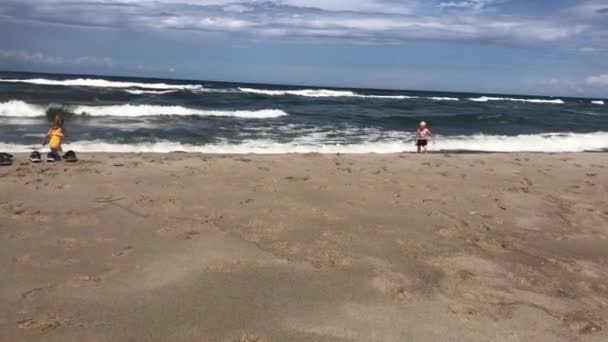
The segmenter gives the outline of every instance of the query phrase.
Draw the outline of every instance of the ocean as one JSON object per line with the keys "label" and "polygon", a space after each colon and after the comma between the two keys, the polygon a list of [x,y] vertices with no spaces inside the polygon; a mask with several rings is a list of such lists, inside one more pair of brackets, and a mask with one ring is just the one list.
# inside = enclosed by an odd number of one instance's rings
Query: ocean
{"label": "ocean", "polygon": [[583,98],[366,89],[326,88],[178,80],[75,75],[16,73],[0,72],[0,151],[19,152],[38,150],[49,125],[49,119],[59,112],[65,116],[68,135],[63,148],[81,152],[167,152],[178,151],[212,153],[390,153],[414,151],[415,128],[424,119],[437,138],[429,149],[440,152],[559,152],[608,151],[608,100]]}

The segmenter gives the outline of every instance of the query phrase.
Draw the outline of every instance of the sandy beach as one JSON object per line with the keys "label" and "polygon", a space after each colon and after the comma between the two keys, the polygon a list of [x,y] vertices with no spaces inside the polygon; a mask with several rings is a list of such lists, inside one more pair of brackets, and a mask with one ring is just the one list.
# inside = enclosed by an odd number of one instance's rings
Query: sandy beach
{"label": "sandy beach", "polygon": [[207,155],[174,153],[170,154],[81,154],[79,163],[29,164],[25,155],[18,155],[14,165],[0,168],[0,341],[173,341],[608,341],[608,154],[573,154],[293,155]]}

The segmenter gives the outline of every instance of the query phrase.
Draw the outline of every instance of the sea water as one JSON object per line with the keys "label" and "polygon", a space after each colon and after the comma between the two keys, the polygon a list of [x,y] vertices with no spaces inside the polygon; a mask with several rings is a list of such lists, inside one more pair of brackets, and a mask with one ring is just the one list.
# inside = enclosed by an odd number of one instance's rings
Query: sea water
{"label": "sea water", "polygon": [[67,148],[82,152],[164,152],[179,151],[213,153],[390,153],[414,151],[415,128],[424,119],[436,136],[436,142],[429,147],[434,151],[551,152],[608,151],[608,106],[605,99],[511,95],[365,89],[347,89],[194,81],[75,75],[0,73],[0,151],[25,152],[38,149],[54,115],[61,112],[66,118],[66,127],[69,135],[65,142]]}

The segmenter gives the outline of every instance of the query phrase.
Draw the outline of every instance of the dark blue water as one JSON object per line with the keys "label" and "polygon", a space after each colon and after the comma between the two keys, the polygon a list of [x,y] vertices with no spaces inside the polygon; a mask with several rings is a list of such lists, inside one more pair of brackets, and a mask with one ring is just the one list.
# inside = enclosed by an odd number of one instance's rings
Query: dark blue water
{"label": "dark blue water", "polygon": [[420,121],[425,120],[438,139],[430,148],[438,150],[513,151],[537,151],[542,152],[608,150],[608,101],[600,99],[436,92],[322,88],[195,81],[68,75],[0,73],[0,150],[25,151],[37,148],[49,126],[49,119],[59,112],[66,117],[69,136],[65,144],[82,151],[149,151],[166,152],[175,150],[229,153],[321,152],[396,152],[413,150],[413,133]]}

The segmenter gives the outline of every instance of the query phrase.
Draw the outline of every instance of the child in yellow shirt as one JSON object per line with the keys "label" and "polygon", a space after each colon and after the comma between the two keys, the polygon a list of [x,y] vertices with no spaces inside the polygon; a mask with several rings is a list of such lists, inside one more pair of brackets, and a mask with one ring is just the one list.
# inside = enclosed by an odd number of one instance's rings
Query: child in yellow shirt
{"label": "child in yellow shirt", "polygon": [[49,147],[51,151],[50,155],[52,155],[56,161],[58,160],[59,152],[62,152],[62,141],[66,134],[64,126],[64,119],[60,116],[56,116],[54,120],[52,128],[48,132],[43,143],[43,147],[48,143]]}

